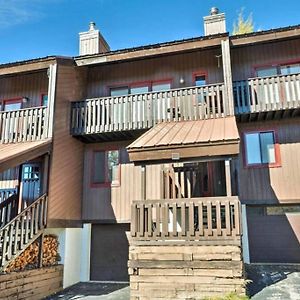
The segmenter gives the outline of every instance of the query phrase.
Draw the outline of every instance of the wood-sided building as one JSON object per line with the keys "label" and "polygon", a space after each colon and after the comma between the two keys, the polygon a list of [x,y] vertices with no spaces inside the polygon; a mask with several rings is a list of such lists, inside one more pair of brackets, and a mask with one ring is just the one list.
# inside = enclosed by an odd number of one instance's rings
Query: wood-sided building
{"label": "wood-sided building", "polygon": [[[299,142],[298,133],[300,93],[299,84],[300,77],[299,27],[295,26],[238,36],[229,36],[224,33],[193,39],[131,49],[84,55],[75,58],[76,64],[86,72],[86,100],[74,102],[72,106],[71,133],[85,144],[82,221],[92,223],[91,266],[91,279],[113,279],[113,272],[106,275],[107,266],[111,267],[117,256],[121,262],[122,253],[128,252],[125,231],[129,229],[129,222],[132,217],[131,202],[141,198],[150,199],[164,199],[165,187],[164,176],[168,166],[162,162],[146,166],[146,188],[143,196],[143,171],[140,165],[131,163],[126,150],[135,139],[160,122],[177,122],[214,118],[235,115],[240,141],[239,155],[230,158],[231,195],[237,195],[243,207],[243,253],[246,262],[300,262],[299,243],[299,193],[297,183],[299,179],[297,157]],[[197,195],[201,197],[226,196],[226,169],[219,159],[206,155],[197,170],[198,189]],[[111,261],[107,255],[104,261],[94,253],[111,253]],[[115,239],[120,240],[120,247],[116,247]],[[123,268],[127,262],[124,257]]]}
{"label": "wood-sided building", "polygon": [[[296,26],[236,36],[226,34],[224,15],[214,13],[205,19],[206,36],[122,50],[111,51],[94,24],[90,24],[90,31],[81,34],[80,56],[73,58],[54,57],[8,65],[0,66],[0,88],[1,122],[6,119],[13,134],[1,129],[0,140],[4,144],[23,145],[27,135],[47,133],[41,140],[48,140],[47,158],[42,165],[43,186],[48,198],[47,232],[59,234],[61,245],[62,261],[65,265],[64,282],[66,286],[81,280],[128,281],[129,274],[135,297],[143,296],[149,285],[157,283],[151,275],[155,258],[180,269],[173,277],[187,284],[183,268],[197,266],[190,287],[195,297],[207,290],[205,285],[195,287],[209,267],[206,260],[214,260],[213,266],[218,266],[218,256],[222,261],[222,275],[216,275],[225,286],[229,277],[228,291],[243,292],[241,253],[245,263],[263,262],[300,263],[300,211],[299,168],[300,44],[300,27]],[[8,193],[22,183],[21,165],[41,162],[45,152],[26,157],[24,153],[18,164],[10,165],[6,161],[12,161],[12,155],[2,157],[0,147],[0,192]],[[48,113],[39,124],[47,129],[26,128],[21,135],[14,133],[24,127],[13,122],[35,106]],[[174,298],[184,295],[183,285],[176,291],[166,288],[175,282],[164,282],[163,290]],[[168,275],[168,268],[163,267],[155,271],[158,276]],[[207,258],[204,253],[211,250],[216,247],[215,256]],[[11,105],[14,114],[5,110]],[[214,268],[210,274],[221,274]],[[158,245],[163,245],[162,253],[157,249]],[[187,262],[190,255],[196,258]]]}

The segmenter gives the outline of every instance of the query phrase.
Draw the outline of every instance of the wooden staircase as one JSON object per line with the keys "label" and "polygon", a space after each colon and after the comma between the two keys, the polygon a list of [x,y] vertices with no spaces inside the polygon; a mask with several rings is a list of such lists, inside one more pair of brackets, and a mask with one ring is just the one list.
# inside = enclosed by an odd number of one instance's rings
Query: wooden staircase
{"label": "wooden staircase", "polygon": [[4,271],[8,264],[18,256],[32,243],[42,234],[47,224],[47,202],[48,198],[46,194],[44,194],[36,200],[19,214],[14,216],[15,212],[15,208],[14,203],[16,196],[14,195],[9,198],[2,204],[0,213],[1,219],[1,225],[3,225],[0,229],[0,271]]}

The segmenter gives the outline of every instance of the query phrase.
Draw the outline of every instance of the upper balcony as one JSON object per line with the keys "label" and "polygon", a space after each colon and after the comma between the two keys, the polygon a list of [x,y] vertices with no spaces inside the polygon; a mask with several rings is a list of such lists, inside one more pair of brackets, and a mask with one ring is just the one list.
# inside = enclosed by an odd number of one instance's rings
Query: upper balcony
{"label": "upper balcony", "polygon": [[230,104],[227,100],[225,88],[223,83],[201,86],[191,87],[139,94],[133,94],[124,96],[95,98],[72,103],[71,126],[71,134],[86,141],[94,141],[112,139],[116,137],[129,138],[133,137],[135,132],[148,129],[158,123],[165,121],[172,121],[195,120],[224,117],[232,114],[232,110]]}
{"label": "upper balcony", "polygon": [[0,111],[0,143],[4,144],[9,143],[35,141],[47,138],[48,136],[48,110],[46,106],[42,106],[36,107],[9,111]]}
{"label": "upper balcony", "polygon": [[237,81],[233,83],[235,114],[239,116],[242,120],[244,119],[262,117],[273,117],[292,116],[299,114],[300,100],[300,74],[282,75],[267,77],[262,77],[252,78],[247,80]]}

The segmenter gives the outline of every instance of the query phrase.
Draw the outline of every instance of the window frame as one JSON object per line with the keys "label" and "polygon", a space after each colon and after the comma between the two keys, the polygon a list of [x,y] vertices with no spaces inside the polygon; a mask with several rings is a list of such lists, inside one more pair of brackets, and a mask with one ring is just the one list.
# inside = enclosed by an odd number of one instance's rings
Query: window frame
{"label": "window frame", "polygon": [[[102,149],[93,149],[91,154],[90,165],[90,187],[93,188],[102,188],[119,187],[121,184],[121,172],[120,153],[120,149],[116,148],[104,148],[106,149],[100,148]],[[118,180],[116,180],[109,182],[108,179],[108,167],[107,152],[109,151],[118,151],[119,158],[118,171]],[[98,153],[99,152],[104,152],[105,154],[104,172],[105,182],[99,183],[101,182],[94,182],[95,160],[96,153]]]}
{"label": "window frame", "polygon": [[196,77],[200,76],[204,76],[205,78],[206,84],[204,86],[209,84],[208,81],[208,72],[205,70],[198,70],[200,71],[196,71],[192,73],[192,82],[193,86],[197,87],[196,86]]}
{"label": "window frame", "polygon": [[[243,158],[244,168],[270,168],[281,167],[281,163],[280,146],[278,140],[278,134],[277,129],[271,128],[273,129],[269,129],[263,128],[264,129],[251,130],[247,130],[243,132],[243,141],[242,150]],[[248,134],[252,134],[259,133],[257,134],[265,133],[269,133],[267,132],[271,132],[273,133],[274,141],[274,148],[275,162],[273,163],[261,163],[249,164],[247,160],[247,154],[246,135]]]}
{"label": "window frame", "polygon": [[107,93],[108,97],[123,97],[121,96],[111,96],[111,89],[115,89],[124,87],[128,87],[128,94],[122,96],[134,95],[136,95],[131,93],[131,88],[135,88],[140,87],[147,86],[149,90],[148,93],[154,92],[152,90],[152,88],[153,84],[157,84],[161,83],[161,84],[165,83],[169,83],[170,85],[171,90],[172,88],[173,82],[173,78],[165,78],[163,79],[153,80],[137,81],[121,83],[110,85],[107,86]]}
{"label": "window frame", "polygon": [[23,98],[21,97],[16,97],[18,98],[4,99],[1,101],[1,111],[5,111],[5,105],[7,104],[11,104],[20,103],[21,105],[20,109],[17,110],[23,109]]}
{"label": "window frame", "polygon": [[[258,77],[257,74],[257,70],[270,67],[275,67],[277,68],[277,72],[279,71],[281,66],[288,65],[296,64],[300,64],[300,58],[296,58],[298,59],[287,60],[273,61],[269,63],[260,64],[256,64],[252,66],[252,77]],[[276,75],[279,76],[284,76],[286,75],[278,74]]]}
{"label": "window frame", "polygon": [[44,92],[46,93],[41,93],[40,100],[40,106],[44,106],[43,103],[43,97],[46,96],[48,97],[47,104],[48,105],[44,107],[48,107],[49,105],[48,106],[49,102],[49,97],[48,93]]}

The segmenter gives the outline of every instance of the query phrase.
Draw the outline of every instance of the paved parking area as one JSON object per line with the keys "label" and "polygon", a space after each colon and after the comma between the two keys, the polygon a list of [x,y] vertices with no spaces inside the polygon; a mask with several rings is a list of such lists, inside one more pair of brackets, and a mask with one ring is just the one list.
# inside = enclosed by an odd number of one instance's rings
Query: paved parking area
{"label": "paved parking area", "polygon": [[263,264],[258,265],[252,264],[254,265],[246,266],[247,278],[253,281],[248,286],[248,290],[251,300],[300,300],[300,265],[273,265]]}
{"label": "paved parking area", "polygon": [[[248,286],[248,293],[252,300],[300,300],[300,265],[271,265],[263,264],[258,265],[254,264],[246,266],[247,277],[252,281]],[[92,300],[130,300],[130,292],[128,284],[124,283],[111,283],[89,282],[87,283],[79,283],[55,295],[45,298],[48,300],[75,300],[79,299]]]}
{"label": "paved parking area", "polygon": [[46,298],[48,300],[77,300],[81,299],[88,300],[130,300],[130,293],[128,284],[125,283],[123,284],[92,282],[87,283],[79,283],[66,289],[61,292],[54,295]]}

